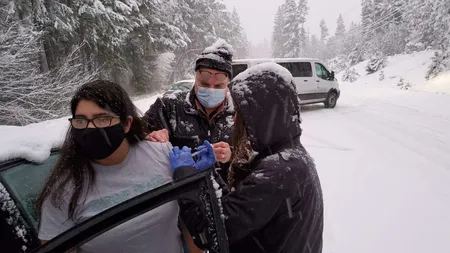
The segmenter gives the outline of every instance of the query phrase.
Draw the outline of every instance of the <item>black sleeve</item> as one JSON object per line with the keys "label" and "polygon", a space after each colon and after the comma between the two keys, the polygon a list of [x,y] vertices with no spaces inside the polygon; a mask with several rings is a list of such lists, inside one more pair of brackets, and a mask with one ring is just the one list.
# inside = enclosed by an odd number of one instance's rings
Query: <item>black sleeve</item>
{"label": "black sleeve", "polygon": [[285,170],[279,168],[275,169],[267,168],[257,168],[255,171],[245,178],[235,190],[230,192],[222,197],[222,201],[223,211],[226,217],[226,226],[229,243],[232,244],[249,235],[252,231],[260,229],[268,223],[272,218],[283,202],[285,201],[289,194],[288,190],[291,186],[285,185],[286,179],[288,176]]}
{"label": "black sleeve", "polygon": [[[286,175],[286,170],[278,169],[257,168],[253,173],[246,177],[234,191],[228,193],[222,197],[222,202],[223,212],[226,218],[225,222],[229,243],[232,244],[249,235],[252,231],[260,229],[270,221],[280,206],[286,199],[289,195],[288,191],[289,185],[283,185],[289,175]],[[188,221],[186,225],[188,230],[195,229],[199,230],[201,226],[199,220],[205,220],[205,217],[194,217],[191,215],[203,215],[202,208],[198,205],[202,202],[198,201],[196,205],[188,205],[185,203],[180,203],[181,214],[184,221]]]}
{"label": "black sleeve", "polygon": [[[191,196],[182,198],[177,201],[180,207],[180,217],[193,239],[195,245],[201,250],[205,251],[211,248],[213,240],[211,235],[208,229],[208,222],[206,218],[206,212],[203,204],[198,195],[191,195]],[[189,176],[197,172],[195,168],[191,167],[183,167],[175,170],[173,177],[175,181],[176,180]]]}
{"label": "black sleeve", "polygon": [[158,98],[150,107],[148,111],[145,114],[143,118],[147,125],[149,132],[151,132],[163,129],[168,129],[170,135],[170,128],[167,122],[169,122],[168,119],[168,115],[170,114],[168,106],[166,106],[162,98]]}

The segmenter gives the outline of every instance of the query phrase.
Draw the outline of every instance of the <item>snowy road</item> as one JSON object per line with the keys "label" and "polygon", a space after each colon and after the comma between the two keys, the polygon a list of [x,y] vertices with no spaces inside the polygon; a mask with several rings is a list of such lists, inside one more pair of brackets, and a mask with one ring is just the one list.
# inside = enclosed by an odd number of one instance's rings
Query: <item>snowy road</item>
{"label": "snowy road", "polygon": [[428,252],[439,253],[450,252],[450,244],[448,240],[450,233],[450,96],[432,93],[405,91],[388,88],[361,88],[354,84],[343,84],[342,89],[342,96],[335,109],[324,109],[322,105],[304,106],[302,115],[304,131],[302,141],[315,159],[324,190],[326,223],[324,253],[397,253],[401,252],[416,253]]}

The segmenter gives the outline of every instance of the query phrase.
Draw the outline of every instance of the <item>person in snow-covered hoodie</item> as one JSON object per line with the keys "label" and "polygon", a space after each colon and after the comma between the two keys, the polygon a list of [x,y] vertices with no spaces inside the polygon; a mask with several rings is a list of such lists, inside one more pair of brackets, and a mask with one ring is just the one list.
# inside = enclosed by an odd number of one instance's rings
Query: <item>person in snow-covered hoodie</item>
{"label": "person in snow-covered hoodie", "polygon": [[195,83],[193,89],[187,92],[181,92],[159,98],[155,102],[145,114],[144,118],[147,123],[150,133],[147,137],[149,140],[163,142],[170,141],[173,146],[186,146],[193,148],[202,144],[205,139],[213,144],[218,164],[216,165],[222,169],[218,172],[226,177],[231,158],[231,134],[233,123],[234,108],[227,87],[232,77],[232,65],[233,47],[222,39],[218,39],[212,46],[206,48],[199,56],[196,61],[195,68]]}
{"label": "person in snow-covered hoodie", "polygon": [[[233,158],[229,174],[228,187],[223,186],[221,198],[227,233],[231,252],[310,253],[322,253],[323,217],[323,202],[321,186],[313,160],[300,142],[301,129],[300,124],[300,106],[292,76],[288,70],[275,63],[263,63],[250,68],[234,78],[230,85],[230,90],[236,109],[235,123],[233,135]],[[213,163],[215,159],[213,149],[206,141],[198,150],[202,150],[196,163],[191,157],[189,148],[174,147],[170,153],[171,165],[176,179],[195,173]],[[200,225],[199,216],[204,217],[200,201],[195,205],[180,201],[180,214],[185,222],[188,230],[198,230]]]}

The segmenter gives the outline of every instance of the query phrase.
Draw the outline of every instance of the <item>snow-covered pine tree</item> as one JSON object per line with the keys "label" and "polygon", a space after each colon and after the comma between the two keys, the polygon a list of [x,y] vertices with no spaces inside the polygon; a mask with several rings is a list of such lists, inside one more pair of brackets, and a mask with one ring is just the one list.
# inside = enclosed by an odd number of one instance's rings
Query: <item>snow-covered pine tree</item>
{"label": "snow-covered pine tree", "polygon": [[315,58],[319,57],[320,45],[320,41],[316,35],[314,34],[312,34],[310,38],[309,47],[309,52],[310,56]]}
{"label": "snow-covered pine tree", "polygon": [[300,51],[299,55],[300,57],[304,57],[308,56],[309,44],[309,40],[307,32],[304,26],[305,21],[306,23],[306,18],[308,14],[309,7],[308,6],[307,0],[299,0],[299,2],[297,6],[298,23],[300,31],[299,37],[300,41]]}
{"label": "snow-covered pine tree", "polygon": [[347,33],[346,35],[346,30],[342,14],[339,14],[337,21],[337,27],[335,33],[335,35],[333,41],[334,45],[333,46],[334,50],[334,55],[337,55],[344,54],[344,44],[346,39]]}
{"label": "snow-covered pine tree", "polygon": [[272,39],[271,43],[272,47],[272,57],[281,57],[283,53],[283,45],[284,41],[283,30],[284,25],[283,14],[283,9],[284,5],[280,5],[276,13],[274,21],[274,25],[272,35]]}
{"label": "snow-covered pine tree", "polygon": [[321,30],[320,37],[320,45],[319,52],[318,54],[319,58],[324,59],[328,58],[329,53],[328,52],[326,45],[329,37],[329,31],[324,19],[323,18],[320,22],[320,32]]}
{"label": "snow-covered pine tree", "polygon": [[369,41],[372,37],[373,36],[372,25],[374,24],[375,18],[375,6],[373,0],[362,0],[362,2],[361,17],[363,38],[365,41]]}
{"label": "snow-covered pine tree", "polygon": [[310,57],[310,51],[309,46],[310,48],[309,42],[305,28],[302,26],[300,29],[300,57]]}
{"label": "snow-covered pine tree", "polygon": [[234,50],[235,48],[235,53],[234,58],[246,58],[248,55],[250,46],[247,37],[243,28],[241,25],[240,18],[235,8],[234,8],[232,13],[231,16],[231,23],[232,25],[231,30],[233,33],[232,38],[233,39],[229,41],[229,44],[233,45]]}
{"label": "snow-covered pine tree", "polygon": [[354,68],[346,67],[348,68],[345,68],[344,72],[341,79],[344,82],[349,82],[353,83],[354,82],[358,79],[360,75],[358,74]]}
{"label": "snow-covered pine tree", "polygon": [[288,38],[283,42],[282,55],[284,57],[300,57],[300,20],[301,16],[299,16],[298,10],[298,6],[295,0],[285,0],[283,11],[283,26],[282,31],[283,37]]}
{"label": "snow-covered pine tree", "polygon": [[446,47],[443,47],[441,50],[435,51],[434,57],[432,58],[432,62],[426,74],[426,79],[428,80],[433,78],[437,76],[441,73],[447,70],[450,70],[450,45]]}
{"label": "snow-covered pine tree", "polygon": [[320,22],[320,28],[321,32],[320,39],[322,43],[325,43],[329,36],[329,31],[324,19],[323,18]]}
{"label": "snow-covered pine tree", "polygon": [[366,66],[365,69],[368,74],[371,74],[380,70],[387,66],[387,57],[380,52],[377,53],[377,54],[371,57]]}
{"label": "snow-covered pine tree", "polygon": [[58,68],[47,71],[42,70],[40,59],[43,50],[41,40],[44,35],[44,31],[38,31],[31,20],[15,18],[15,7],[7,11],[0,5],[0,124],[24,125],[67,115],[67,105],[72,96],[75,89],[85,82],[96,76],[96,73],[89,73],[84,70],[84,63],[79,57],[78,48],[68,54]]}
{"label": "snow-covered pine tree", "polygon": [[337,21],[337,27],[335,32],[335,36],[337,37],[342,36],[344,36],[346,32],[346,30],[344,22],[342,15],[343,14],[339,14]]}

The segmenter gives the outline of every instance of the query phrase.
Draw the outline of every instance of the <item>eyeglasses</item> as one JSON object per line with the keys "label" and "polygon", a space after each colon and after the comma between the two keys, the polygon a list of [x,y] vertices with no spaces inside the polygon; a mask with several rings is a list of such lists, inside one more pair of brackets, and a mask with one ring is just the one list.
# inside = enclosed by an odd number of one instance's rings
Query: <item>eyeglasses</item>
{"label": "eyeglasses", "polygon": [[103,128],[111,126],[112,122],[112,119],[120,119],[120,116],[99,116],[101,117],[96,117],[92,119],[78,118],[70,118],[69,121],[70,121],[73,128],[78,129],[86,129],[91,121],[95,127],[98,128]]}
{"label": "eyeglasses", "polygon": [[198,70],[202,79],[207,82],[213,76],[215,76],[217,80],[218,81],[220,82],[225,80],[228,76],[226,73],[220,73],[222,72],[216,73],[212,73],[208,71],[204,70]]}

